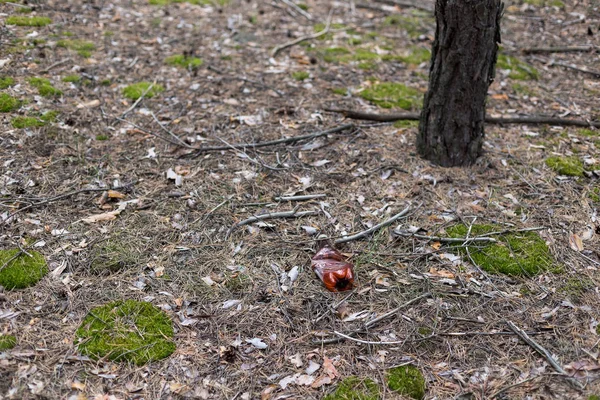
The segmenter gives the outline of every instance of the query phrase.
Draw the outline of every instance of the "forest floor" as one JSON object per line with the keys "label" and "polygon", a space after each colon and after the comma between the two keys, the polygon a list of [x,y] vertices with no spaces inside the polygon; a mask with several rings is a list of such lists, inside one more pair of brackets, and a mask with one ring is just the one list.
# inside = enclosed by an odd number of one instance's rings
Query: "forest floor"
{"label": "forest floor", "polygon": [[[45,2],[24,5],[0,1],[0,79],[3,110],[0,117],[0,248],[38,251],[45,256],[51,272],[32,288],[0,292],[0,334],[16,336],[16,347],[0,353],[0,398],[82,398],[319,399],[335,391],[342,379],[353,375],[374,380],[383,399],[403,398],[385,385],[389,368],[410,363],[423,372],[427,399],[585,399],[600,392],[599,333],[600,232],[599,209],[600,130],[544,125],[486,125],[485,156],[471,168],[440,168],[418,157],[415,148],[416,123],[377,123],[347,120],[324,109],[339,108],[382,113],[404,109],[418,111],[428,83],[428,58],[436,26],[430,11],[368,3],[305,0],[300,10],[290,1],[181,2],[132,0]],[[487,106],[490,116],[546,115],[599,121],[600,76],[560,65],[592,70],[600,67],[599,51],[527,54],[521,49],[544,46],[600,46],[600,9],[596,1],[531,1],[507,4],[502,24],[502,54]],[[91,308],[122,299],[146,300],[166,312],[174,326],[176,351],[167,358],[140,366],[91,358],[79,352],[75,333]],[[552,268],[541,268],[538,274],[495,275],[442,241],[409,235],[444,236],[456,224],[492,224],[512,232],[534,227],[550,249]],[[407,216],[367,237],[337,246],[355,265],[356,289],[348,293],[328,293],[309,266],[319,233],[335,238],[366,230],[409,206]],[[320,132],[350,123],[354,126],[331,135],[259,148],[230,149],[232,144],[260,142]],[[272,219],[229,229],[249,216],[295,209],[312,215]],[[416,298],[414,302],[347,340],[327,344],[322,341],[362,328],[366,322]],[[565,370],[561,373],[510,328],[510,322],[530,335]],[[329,33],[271,54],[277,45],[324,30],[330,18]],[[568,159],[578,176],[564,176],[549,167]],[[277,195],[327,195],[303,202],[275,201]],[[126,86],[145,81],[140,102]],[[224,146],[224,150],[197,152],[205,146]]]}

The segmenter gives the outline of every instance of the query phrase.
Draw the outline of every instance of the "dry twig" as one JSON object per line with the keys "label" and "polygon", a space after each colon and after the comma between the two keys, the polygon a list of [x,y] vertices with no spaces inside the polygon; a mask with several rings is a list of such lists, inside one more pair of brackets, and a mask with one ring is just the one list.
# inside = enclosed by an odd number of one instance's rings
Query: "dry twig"
{"label": "dry twig", "polygon": [[224,239],[228,239],[231,233],[236,229],[240,227],[251,223],[268,219],[287,218],[298,218],[306,216],[319,214],[317,211],[297,211],[297,207],[290,211],[270,213],[255,215],[239,222],[235,224],[228,230]]}
{"label": "dry twig", "polygon": [[368,229],[364,231],[348,236],[336,239],[334,242],[335,244],[339,244],[363,238],[379,230],[380,229],[390,225],[399,219],[405,216],[410,210],[410,205],[403,210],[399,213],[393,216],[387,220]]}

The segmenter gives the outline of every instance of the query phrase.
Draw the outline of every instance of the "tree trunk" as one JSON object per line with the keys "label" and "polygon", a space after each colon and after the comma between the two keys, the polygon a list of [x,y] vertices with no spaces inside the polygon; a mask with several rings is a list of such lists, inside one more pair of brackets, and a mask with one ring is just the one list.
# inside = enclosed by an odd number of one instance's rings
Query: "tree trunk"
{"label": "tree trunk", "polygon": [[484,135],[485,103],[488,88],[494,77],[498,46],[500,42],[500,21],[503,9],[502,0],[436,0],[435,12],[437,27],[433,45],[428,89],[420,119],[417,147],[421,156],[441,166],[464,166],[473,164],[481,152]]}

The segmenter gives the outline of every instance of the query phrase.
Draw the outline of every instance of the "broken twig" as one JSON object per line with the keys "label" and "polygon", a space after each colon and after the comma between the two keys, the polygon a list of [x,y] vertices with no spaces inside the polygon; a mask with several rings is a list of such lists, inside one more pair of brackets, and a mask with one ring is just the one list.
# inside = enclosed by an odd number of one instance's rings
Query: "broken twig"
{"label": "broken twig", "polygon": [[240,227],[251,223],[268,219],[287,218],[297,218],[312,215],[318,214],[318,211],[297,211],[298,206],[292,210],[283,212],[267,213],[253,216],[239,222],[235,224],[228,230],[224,239],[228,239],[231,233],[236,229]]}
{"label": "broken twig", "polygon": [[374,232],[378,231],[380,229],[390,225],[399,219],[405,216],[410,210],[410,205],[403,210],[399,213],[393,216],[387,220],[368,229],[364,231],[348,236],[336,239],[334,242],[336,244],[340,244],[366,237]]}
{"label": "broken twig", "polygon": [[289,196],[278,196],[273,198],[274,201],[278,201],[280,202],[287,201],[291,202],[298,201],[303,201],[316,199],[321,198],[325,198],[327,194],[315,194],[311,195],[307,195]]}

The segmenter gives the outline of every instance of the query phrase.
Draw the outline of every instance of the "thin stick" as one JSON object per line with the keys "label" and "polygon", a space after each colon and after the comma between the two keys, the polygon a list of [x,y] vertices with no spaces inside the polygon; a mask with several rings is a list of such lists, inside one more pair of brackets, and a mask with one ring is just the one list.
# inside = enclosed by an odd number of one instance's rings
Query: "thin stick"
{"label": "thin stick", "polygon": [[387,220],[368,229],[364,231],[348,236],[337,239],[334,242],[334,244],[339,244],[344,243],[366,237],[367,236],[385,227],[390,225],[399,219],[405,216],[410,210],[410,205],[403,210],[399,213],[393,216]]}
{"label": "thin stick", "polygon": [[148,87],[132,105],[131,107],[130,107],[121,114],[121,118],[123,118],[130,112],[137,107],[137,105],[141,102],[148,92],[152,89],[155,84],[155,82],[151,84]]}
{"label": "thin stick", "polygon": [[44,74],[48,72],[52,69],[66,63],[72,59],[68,58],[59,61],[51,65],[45,69],[40,71],[41,74]]}
{"label": "thin stick", "polygon": [[162,129],[177,141],[182,146],[190,149],[194,149],[196,148],[186,143],[180,138],[176,135],[170,130],[165,127],[158,119],[154,113],[155,112],[151,112],[151,115],[155,121],[161,128]]}
{"label": "thin stick", "polygon": [[578,381],[573,378],[569,377],[566,372],[558,363],[547,350],[534,340],[527,335],[527,333],[522,330],[509,320],[504,321],[510,329],[521,338],[524,342],[530,346],[542,356],[546,359],[546,360],[559,374],[567,376],[568,381],[575,387],[579,389],[583,389],[583,385]]}
{"label": "thin stick", "polygon": [[331,129],[310,134],[274,140],[255,143],[249,143],[233,144],[226,146],[222,146],[202,147],[197,149],[193,156],[196,157],[206,152],[229,150],[232,149],[256,148],[279,145],[280,144],[287,144],[299,141],[312,139],[343,131],[349,129],[354,128],[354,124],[345,124]]}
{"label": "thin stick", "polygon": [[287,201],[291,202],[298,201],[303,201],[316,199],[321,198],[325,198],[327,194],[315,194],[311,195],[307,195],[289,196],[278,196],[273,198],[274,201]]}
{"label": "thin stick", "polygon": [[[510,117],[498,118],[486,116],[484,121],[491,124],[545,124],[561,126],[600,127],[600,121],[592,121],[560,118],[544,116],[516,117]],[[400,113],[380,114],[341,109],[335,109],[325,108],[324,111],[339,113],[343,114],[347,118],[351,119],[375,121],[382,122],[392,122],[400,120],[413,120],[418,121],[420,117],[420,113]]]}
{"label": "thin stick", "polygon": [[224,239],[228,239],[231,233],[236,229],[240,227],[251,223],[268,219],[285,218],[298,218],[306,216],[315,215],[319,213],[316,211],[303,211],[297,212],[297,207],[292,210],[283,212],[268,213],[257,215],[252,216],[246,219],[235,224],[228,230]]}
{"label": "thin stick", "polygon": [[543,53],[559,53],[582,52],[587,52],[596,51],[596,52],[600,51],[600,47],[592,45],[585,46],[577,46],[555,47],[542,47],[524,48],[520,51],[526,54]]}
{"label": "thin stick", "polygon": [[[381,321],[395,314],[402,309],[407,307],[427,297],[431,296],[431,292],[427,292],[415,298],[414,298],[403,304],[369,321],[364,324],[362,329],[367,329],[375,325]],[[344,338],[339,337],[327,339],[315,340],[315,343],[324,344],[330,344],[339,342],[345,339]],[[353,337],[360,331],[356,331],[350,332],[345,335]]]}
{"label": "thin stick", "polygon": [[[181,146],[183,145],[178,142],[176,142],[161,136],[151,131],[147,130],[140,126],[126,119],[124,119],[120,117],[114,117],[118,120],[125,123],[129,124],[137,129],[142,132],[148,134],[175,146]],[[194,150],[194,147],[190,147],[193,148]]]}
{"label": "thin stick", "polygon": [[436,241],[444,243],[457,243],[480,242],[497,242],[497,240],[493,238],[485,237],[461,238],[456,238],[433,236],[423,235],[419,234],[415,234],[408,232],[397,231],[393,231],[393,234],[400,236],[407,237],[412,237],[420,239],[424,239],[432,241]]}
{"label": "thin stick", "polygon": [[407,341],[393,341],[389,342],[377,341],[368,341],[355,338],[337,331],[333,331],[333,333],[341,337],[342,338],[354,341],[360,343],[364,344],[377,345],[390,345],[399,344],[403,344]]}
{"label": "thin stick", "polygon": [[325,28],[321,31],[317,33],[310,35],[301,37],[289,42],[279,46],[277,46],[272,50],[271,57],[276,57],[281,51],[285,49],[296,45],[305,41],[312,40],[320,37],[326,34],[330,31],[331,18],[333,9],[331,10],[328,17]]}
{"label": "thin stick", "polygon": [[307,12],[291,1],[289,0],[281,0],[282,2],[295,10],[295,11],[303,16],[310,21],[314,20],[310,13]]}

